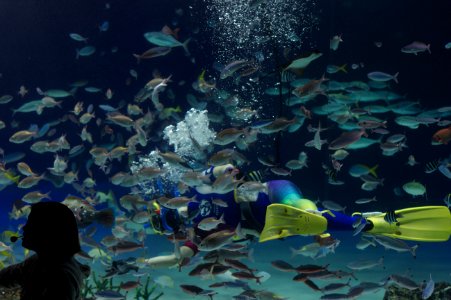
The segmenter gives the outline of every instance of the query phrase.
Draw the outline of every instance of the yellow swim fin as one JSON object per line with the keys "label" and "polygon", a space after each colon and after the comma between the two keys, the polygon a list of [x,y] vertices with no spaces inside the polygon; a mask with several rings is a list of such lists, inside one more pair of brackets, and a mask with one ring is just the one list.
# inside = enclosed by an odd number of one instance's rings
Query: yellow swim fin
{"label": "yellow swim fin", "polygon": [[272,204],[267,207],[266,214],[265,225],[260,235],[259,242],[264,242],[269,240],[278,239],[294,235],[315,235],[323,233],[327,228],[327,220],[323,216],[290,206],[282,204]]}
{"label": "yellow swim fin", "polygon": [[366,218],[372,223],[373,227],[369,230],[365,231],[366,233],[382,235],[405,240],[429,242],[436,242],[447,241],[451,233],[451,217],[450,210],[445,206],[423,206],[403,209],[389,212]]}

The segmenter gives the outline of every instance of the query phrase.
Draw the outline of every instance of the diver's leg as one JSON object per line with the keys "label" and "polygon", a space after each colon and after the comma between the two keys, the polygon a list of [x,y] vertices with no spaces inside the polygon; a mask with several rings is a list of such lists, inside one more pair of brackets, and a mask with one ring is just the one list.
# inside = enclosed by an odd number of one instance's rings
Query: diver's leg
{"label": "diver's leg", "polygon": [[193,249],[187,246],[181,246],[180,249],[180,257],[175,254],[168,255],[162,256],[158,256],[150,258],[144,260],[144,263],[151,267],[152,268],[165,268],[174,266],[178,263],[184,258],[189,258],[193,257],[195,253]]}
{"label": "diver's leg", "polygon": [[323,211],[323,216],[327,219],[328,227],[327,225],[328,230],[347,230],[351,231],[355,230],[354,226],[353,226],[360,217],[358,216],[353,217],[336,211]]}

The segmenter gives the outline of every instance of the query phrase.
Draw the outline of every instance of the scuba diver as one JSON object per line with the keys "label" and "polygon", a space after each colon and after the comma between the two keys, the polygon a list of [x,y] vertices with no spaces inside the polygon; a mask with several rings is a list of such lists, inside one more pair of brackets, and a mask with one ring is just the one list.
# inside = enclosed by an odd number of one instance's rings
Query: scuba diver
{"label": "scuba diver", "polygon": [[77,223],[73,213],[67,206],[57,202],[40,202],[32,206],[27,222],[23,228],[23,236],[19,237],[15,236],[11,237],[11,243],[22,237],[22,244],[24,248],[37,252],[22,262],[8,267],[0,271],[0,287],[7,288],[21,288],[21,300],[31,299],[36,300],[76,300],[81,299],[81,291],[83,280],[89,276],[90,271],[89,267],[81,264],[75,260],[74,255],[81,250],[79,240]]}
{"label": "scuba diver", "polygon": [[[295,184],[287,180],[274,180],[263,183],[255,181],[232,180],[240,171],[232,165],[228,164],[210,168],[202,173],[211,183],[197,186],[187,193],[195,199],[180,209],[170,209],[154,202],[151,211],[151,225],[156,233],[174,236],[185,229],[191,229],[196,235],[191,234],[191,240],[186,241],[174,254],[149,258],[140,261],[154,268],[174,266],[185,258],[189,259],[201,250],[202,240],[217,232],[225,230],[238,234],[258,237],[261,242],[298,235],[311,235],[321,238],[331,238],[325,231],[334,230],[347,230],[407,240],[430,242],[448,241],[451,230],[451,215],[447,206],[429,206],[409,208],[387,212],[355,213],[351,216],[337,211],[319,210],[313,201],[303,198],[301,191]],[[228,187],[224,189],[218,187]]]}

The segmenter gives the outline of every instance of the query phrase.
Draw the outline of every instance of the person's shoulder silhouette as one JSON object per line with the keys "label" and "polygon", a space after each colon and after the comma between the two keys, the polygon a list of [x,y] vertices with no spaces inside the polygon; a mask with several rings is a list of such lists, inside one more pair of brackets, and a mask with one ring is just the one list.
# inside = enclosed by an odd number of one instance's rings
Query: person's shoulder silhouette
{"label": "person's shoulder silhouette", "polygon": [[33,205],[26,224],[23,228],[23,238],[22,243],[23,247],[35,251],[36,254],[19,264],[8,267],[0,272],[0,286],[12,287],[10,286],[20,285],[22,289],[21,299],[75,300],[80,298],[80,290],[84,279],[89,273],[89,268],[80,264],[74,259],[74,255],[81,250],[76,219],[71,210],[66,206],[58,202],[42,202]]}

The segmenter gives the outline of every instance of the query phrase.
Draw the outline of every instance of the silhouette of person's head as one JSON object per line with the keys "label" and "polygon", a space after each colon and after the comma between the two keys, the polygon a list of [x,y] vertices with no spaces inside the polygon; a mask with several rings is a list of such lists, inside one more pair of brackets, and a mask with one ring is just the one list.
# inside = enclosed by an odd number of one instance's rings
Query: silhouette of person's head
{"label": "silhouette of person's head", "polygon": [[33,205],[26,224],[23,228],[23,238],[22,243],[23,247],[34,251],[40,256],[45,257],[49,257],[53,259],[64,258],[68,258],[80,251],[80,244],[78,234],[78,229],[75,217],[72,211],[66,206],[58,202],[41,202]]}

